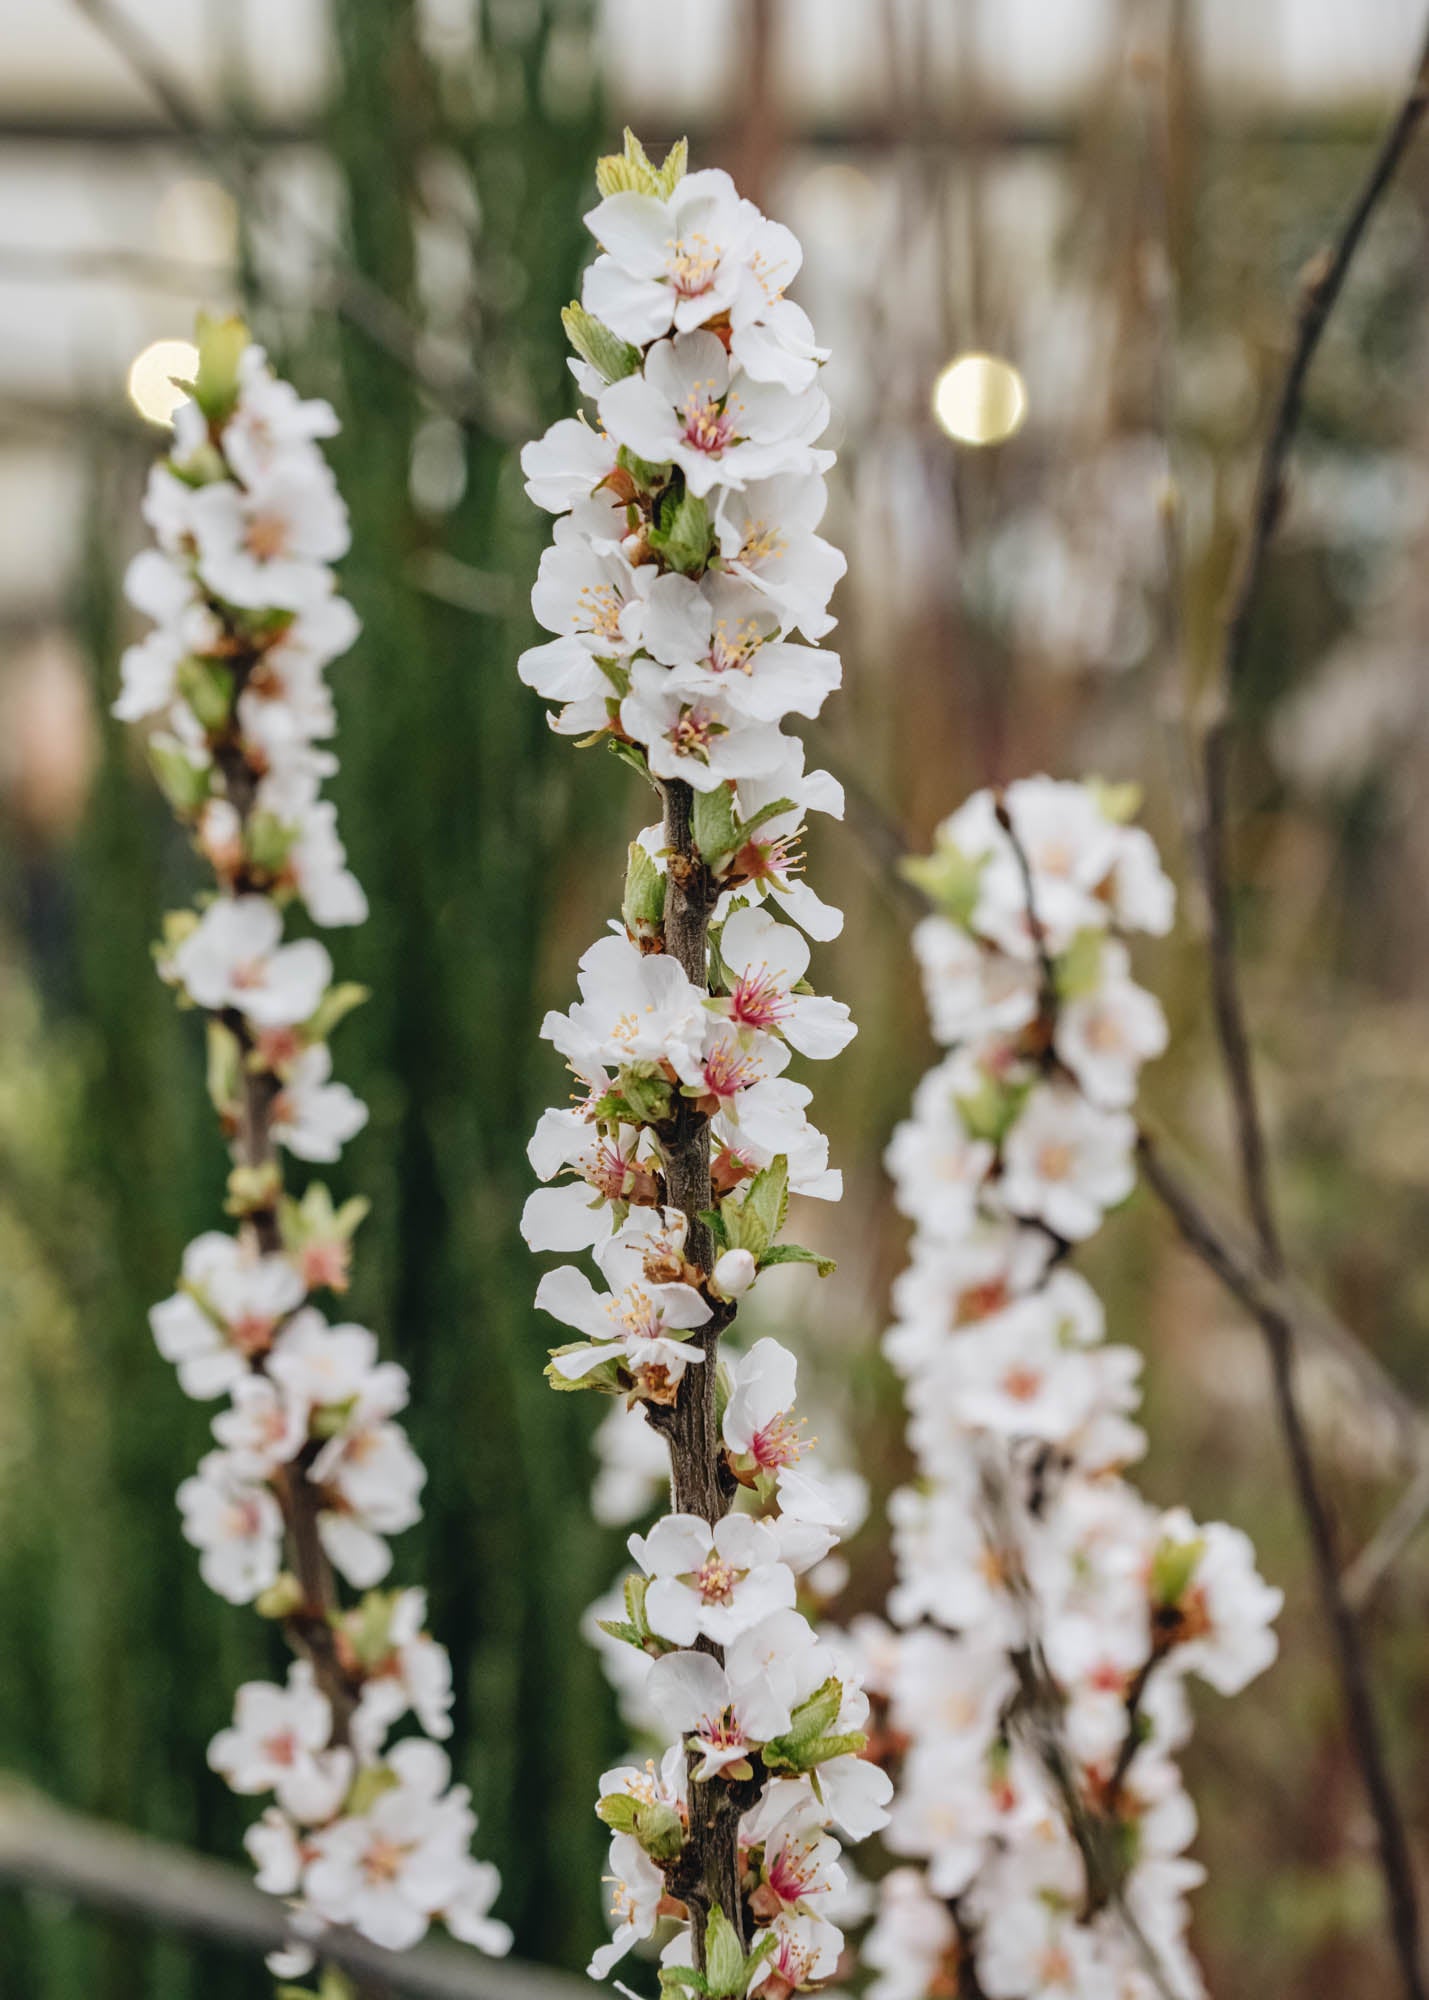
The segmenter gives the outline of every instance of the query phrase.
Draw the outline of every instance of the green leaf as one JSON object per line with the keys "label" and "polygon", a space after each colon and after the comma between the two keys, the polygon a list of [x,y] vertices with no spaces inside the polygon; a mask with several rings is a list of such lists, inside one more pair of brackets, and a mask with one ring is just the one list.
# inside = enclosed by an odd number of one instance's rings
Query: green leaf
{"label": "green leaf", "polygon": [[1086,785],[1104,818],[1115,824],[1126,824],[1135,819],[1141,808],[1144,788],[1134,780],[1116,784],[1093,777],[1086,780]]}
{"label": "green leaf", "polygon": [[763,1261],[767,1252],[783,1225],[787,1211],[789,1174],[787,1155],[779,1155],[749,1183],[740,1208],[740,1247],[751,1249],[759,1261]]}
{"label": "green leaf", "polygon": [[320,1981],[319,2000],[358,2000],[357,1989],[351,1979],[338,1967],[328,1964],[323,1967]]}
{"label": "green leaf", "polygon": [[236,1037],[220,1022],[210,1017],[207,1026],[207,1052],[206,1081],[209,1098],[215,1110],[221,1117],[238,1102],[241,1086],[241,1049]]}
{"label": "green leaf", "polygon": [[163,733],[148,738],[147,753],[158,785],[176,814],[185,819],[194,815],[210,794],[211,774],[209,765],[195,765],[176,739]]}
{"label": "green leaf", "polygon": [[301,1027],[306,1040],[311,1043],[326,1041],[343,1019],[370,996],[370,988],[355,982],[342,982],[329,988],[312,1016]]}
{"label": "green leaf", "polygon": [[743,1994],[746,1982],[745,1959],[736,1931],[716,1903],[709,1912],[704,1937],[705,1975],[711,2000],[727,2000],[727,1996]]}
{"label": "green leaf", "polygon": [[791,1262],[815,1265],[820,1278],[830,1276],[837,1269],[836,1260],[829,1258],[800,1245],[790,1243],[772,1244],[760,1260],[762,1268]]}
{"label": "green leaf", "polygon": [[1151,1572],[1151,1593],[1154,1604],[1173,1608],[1179,1604],[1193,1577],[1205,1551],[1205,1541],[1199,1536],[1184,1542],[1163,1538],[1153,1556]]}
{"label": "green leaf", "polygon": [[700,1211],[699,1218],[708,1228],[717,1247],[723,1249],[730,1247],[724,1217],[718,1209]]}
{"label": "green leaf", "polygon": [[[613,657],[596,656],[595,663],[612,687],[617,698],[616,707],[618,712],[618,703],[629,693],[631,681],[629,668]],[[597,732],[597,739],[586,739],[586,741],[597,740],[599,736],[607,732]]]}
{"label": "green leaf", "polygon": [[197,325],[198,363],[193,388],[194,399],[210,425],[222,424],[229,417],[238,400],[238,364],[250,341],[249,329],[237,316],[216,318],[200,313]]}
{"label": "green leaf", "polygon": [[656,172],[657,192],[662,199],[668,200],[687,170],[688,138],[682,137],[672,145],[661,166]]}
{"label": "green leaf", "polygon": [[805,1771],[832,1755],[839,1754],[856,1739],[861,1742],[861,1732],[853,1732],[849,1737],[831,1736],[827,1733],[837,1718],[843,1702],[843,1686],[837,1675],[830,1677],[793,1712],[790,1729],[765,1747],[763,1754],[767,1768]]}
{"label": "green leaf", "polygon": [[955,1106],[970,1137],[999,1145],[1018,1116],[1030,1088],[1030,1082],[1002,1082],[984,1072],[977,1091],[953,1098]]}
{"label": "green leaf", "polygon": [[689,576],[704,572],[714,548],[715,533],[706,499],[685,490],[677,496],[667,495],[659,508],[648,537],[651,548],[662,557],[667,567]]}
{"label": "green leaf", "polygon": [[638,940],[652,940],[661,936],[666,896],[666,877],[642,842],[632,841],[629,847],[625,886],[622,904],[622,918],[629,933]]}
{"label": "green leaf", "polygon": [[574,300],[561,314],[562,322],[571,345],[579,355],[595,369],[607,383],[613,383],[638,371],[641,365],[641,350],[615,334]]}
{"label": "green leaf", "polygon": [[[222,455],[211,443],[202,442],[181,461],[171,457],[163,461],[166,469],[183,484],[193,489],[227,479],[229,471]],[[172,380],[191,394],[193,383],[181,383],[175,376]]]}
{"label": "green leaf", "polygon": [[249,817],[245,830],[244,843],[247,854],[254,866],[272,875],[281,874],[297,837],[298,829],[283,822],[270,812],[257,812]]}
{"label": "green leaf", "polygon": [[921,891],[938,910],[960,926],[967,926],[976,907],[986,857],[970,857],[951,844],[940,844],[930,856],[909,856],[899,862],[900,872]]}
{"label": "green leaf", "polygon": [[614,736],[607,736],[606,740],[610,751],[618,760],[624,762],[655,789],[660,789],[651,776],[644,753],[636,745]]}
{"label": "green leaf", "polygon": [[368,1590],[344,1622],[348,1638],[363,1665],[371,1669],[386,1659],[391,1651],[391,1623],[399,1592]]}
{"label": "green leaf", "polygon": [[667,200],[686,171],[688,142],[683,138],[673,146],[658,170],[652,163],[630,128],[625,127],[623,154],[600,157],[596,167],[596,181],[599,192],[604,197],[623,192],[635,192]]}
{"label": "green leaf", "polygon": [[[644,1643],[638,1630],[633,1624],[619,1620],[598,1620],[599,1628],[610,1636],[643,1650]],[[564,1383],[558,1386],[575,1387],[579,1384]]]}
{"label": "green leaf", "polygon": [[695,844],[703,859],[713,868],[722,857],[735,851],[742,843],[742,833],[734,808],[734,786],[726,782],[707,792],[696,791],[693,796],[692,813],[692,828]]}
{"label": "green leaf", "polygon": [[[866,1747],[867,1737],[863,1730],[834,1735],[828,1735],[793,1744],[786,1737],[775,1746],[766,1746],[764,1753],[765,1768],[783,1770],[801,1774],[811,1772],[819,1765],[841,1755],[859,1753]],[[775,1752],[771,1762],[770,1748]]]}
{"label": "green leaf", "polygon": [[760,808],[741,824],[741,843],[762,825],[774,817],[797,810],[795,802],[785,797],[771,802]]}
{"label": "green leaf", "polygon": [[658,1863],[668,1863],[677,1857],[684,1844],[684,1827],[679,1813],[673,1806],[657,1800],[640,1804],[636,1812],[632,1830],[643,1849]]}
{"label": "green leaf", "polygon": [[659,1976],[662,1995],[685,1990],[692,1991],[700,1995],[707,1995],[709,1989],[704,1976],[691,1966],[672,1965],[660,1967]]}
{"label": "green leaf", "polygon": [[397,1773],[384,1763],[360,1768],[344,1803],[344,1811],[354,1816],[362,1815],[386,1793],[398,1787],[400,1782]]}
{"label": "green leaf", "polygon": [[781,1741],[808,1741],[823,1734],[837,1718],[844,1699],[842,1682],[837,1675],[831,1675],[792,1712],[790,1730]]}
{"label": "green leaf", "polygon": [[568,1377],[556,1369],[555,1362],[558,1357],[586,1349],[591,1343],[574,1342],[547,1351],[552,1357],[543,1372],[554,1389],[560,1392],[577,1392],[584,1391],[613,1395],[623,1393],[621,1364],[618,1354],[609,1361],[602,1363],[577,1378]]}
{"label": "green leaf", "polygon": [[653,491],[665,485],[670,477],[671,467],[669,462],[646,462],[622,445],[617,453],[617,462],[621,469],[627,472],[636,485],[647,491]]}
{"label": "green leaf", "polygon": [[1084,997],[1096,991],[1101,983],[1101,968],[1104,933],[1088,927],[1077,933],[1064,953],[1056,960],[1053,968],[1057,995],[1064,1002]]}
{"label": "green leaf", "polygon": [[638,1803],[631,1795],[623,1793],[604,1795],[598,1800],[596,1811],[598,1818],[616,1833],[634,1833]]}
{"label": "green leaf", "polygon": [[623,1594],[628,1619],[642,1642],[652,1635],[645,1609],[646,1598],[650,1579],[638,1573],[633,1573],[625,1579]]}
{"label": "green leaf", "polygon": [[672,1085],[654,1063],[632,1064],[617,1073],[617,1090],[634,1122],[649,1124],[662,1123],[670,1117],[672,1109]]}
{"label": "green leaf", "polygon": [[180,694],[206,732],[216,735],[228,725],[232,709],[234,681],[232,670],[221,662],[190,656],[181,661],[176,671],[176,684]]}

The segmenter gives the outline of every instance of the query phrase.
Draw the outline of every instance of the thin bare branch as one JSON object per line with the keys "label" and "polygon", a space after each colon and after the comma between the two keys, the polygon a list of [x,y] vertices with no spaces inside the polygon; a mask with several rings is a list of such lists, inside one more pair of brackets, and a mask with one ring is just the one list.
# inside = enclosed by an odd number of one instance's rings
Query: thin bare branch
{"label": "thin bare branch", "polygon": [[[1240,694],[1267,552],[1282,512],[1286,470],[1302,413],[1305,380],[1359,245],[1429,105],[1429,39],[1427,35],[1407,91],[1338,236],[1305,268],[1292,346],[1257,472],[1250,519],[1226,622],[1212,714],[1201,747],[1203,795],[1196,851],[1209,922],[1208,953],[1216,1032],[1231,1097],[1238,1161],[1262,1276],[1278,1282],[1286,1268],[1237,960],[1227,822],[1232,714]],[[1310,1548],[1323,1615],[1329,1628],[1348,1730],[1376,1828],[1392,1938],[1406,2000],[1426,2000],[1414,1865],[1375,1708],[1362,1632],[1341,1585],[1333,1519],[1310,1448],[1296,1378],[1293,1318],[1272,1302],[1256,1315],[1266,1340],[1275,1403]]]}
{"label": "thin bare branch", "polygon": [[[89,1911],[134,1920],[165,1932],[258,1955],[282,1948],[289,1940],[285,1908],[232,1866],[147,1836],[81,1815],[16,1787],[0,1790],[0,1885],[58,1895]],[[578,2000],[589,1990],[586,1982],[553,1970],[485,1960],[460,1947],[428,1942],[404,1954],[389,1954],[351,1933],[329,1932],[323,1937],[324,1956],[361,1980],[371,1995],[413,1996],[413,2000]]]}
{"label": "thin bare branch", "polygon": [[1391,1571],[1429,1518],[1429,1456],[1427,1452],[1414,1476],[1374,1536],[1347,1567],[1342,1578],[1342,1590],[1351,1607],[1358,1612],[1366,1609]]}
{"label": "thin bare branch", "polygon": [[[335,238],[290,201],[284,201],[285,215],[321,259],[332,285],[332,308],[365,338],[400,364],[438,408],[460,423],[512,438],[526,433],[515,413],[499,414],[492,407],[478,378],[469,370],[455,372],[434,367],[424,347],[421,330],[397,301],[371,281],[345,256]],[[177,133],[189,139],[209,160],[216,174],[243,200],[255,194],[255,169],[233,136],[215,130],[157,43],[124,8],[109,0],[73,0],[74,6],[86,17],[160,106]]]}

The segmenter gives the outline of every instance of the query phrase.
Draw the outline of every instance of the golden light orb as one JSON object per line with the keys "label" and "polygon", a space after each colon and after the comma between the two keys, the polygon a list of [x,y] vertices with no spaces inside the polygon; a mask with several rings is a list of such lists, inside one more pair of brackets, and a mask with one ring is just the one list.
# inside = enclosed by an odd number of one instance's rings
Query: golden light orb
{"label": "golden light orb", "polygon": [[1010,362],[988,353],[966,353],[955,358],[939,374],[933,387],[932,410],[942,429],[956,441],[978,447],[1000,444],[1020,430],[1028,409],[1027,389],[1021,374]]}
{"label": "golden light orb", "polygon": [[194,378],[199,362],[198,350],[191,341],[166,337],[150,343],[134,359],[128,371],[127,388],[131,403],[145,419],[159,426],[170,426],[176,410],[186,395],[173,378],[188,382]]}

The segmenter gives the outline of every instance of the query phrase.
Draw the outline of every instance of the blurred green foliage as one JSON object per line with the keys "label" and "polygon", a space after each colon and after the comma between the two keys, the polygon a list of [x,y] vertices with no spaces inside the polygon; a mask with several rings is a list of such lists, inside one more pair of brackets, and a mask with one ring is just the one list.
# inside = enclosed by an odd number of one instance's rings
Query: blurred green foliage
{"label": "blurred green foliage", "polygon": [[[454,1753],[481,1815],[480,1851],[500,1858],[518,1951],[578,1966],[599,1934],[600,1831],[590,1810],[590,1772],[619,1747],[597,1662],[573,1631],[618,1553],[589,1519],[588,1411],[546,1391],[529,1256],[513,1226],[528,1182],[522,1146],[559,1073],[533,1031],[544,1001],[540,948],[554,856],[580,826],[610,858],[598,892],[612,899],[623,842],[600,827],[620,788],[553,739],[512,664],[530,638],[525,601],[547,525],[524,498],[513,441],[570,403],[560,311],[577,286],[599,113],[590,80],[552,96],[552,38],[578,50],[592,23],[588,0],[481,11],[481,43],[464,90],[423,49],[408,0],[341,0],[335,20],[339,67],[327,138],[341,177],[352,265],[411,314],[421,314],[415,262],[434,167],[467,192],[474,277],[460,329],[501,426],[476,417],[456,440],[449,506],[424,510],[413,496],[413,450],[435,421],[407,370],[348,327],[295,325],[254,295],[252,325],[309,392],[330,394],[345,424],[332,458],[352,512],[354,549],[342,579],[365,624],[357,649],[335,668],[343,773],[334,790],[373,920],[329,939],[341,975],[368,981],[374,998],[338,1040],[340,1070],[372,1107],[370,1126],[330,1180],[374,1196],[347,1305],[412,1372],[411,1433],[430,1470],[424,1523],[398,1545],[397,1576],[432,1583],[431,1622],[453,1653],[458,1696]],[[119,726],[105,716],[100,774],[76,852],[43,1035],[33,997],[18,980],[0,992],[0,1309],[7,1325],[0,1396],[0,1768],[75,1805],[204,1849],[236,1855],[248,1812],[205,1773],[204,1750],[240,1679],[277,1665],[268,1630],[205,1592],[179,1533],[172,1492],[204,1446],[207,1412],[185,1402],[153,1351],[145,1312],[171,1286],[184,1242],[219,1221],[224,1160],[203,1093],[200,1038],[153,975],[146,942],[201,878]],[[269,1990],[263,1969],[29,1901],[0,1920],[0,1991],[34,2000],[223,2000]],[[135,540],[141,461],[96,454],[89,600],[77,610],[105,712],[121,645],[116,560]],[[487,579],[489,612],[441,602],[427,580],[443,561]]]}

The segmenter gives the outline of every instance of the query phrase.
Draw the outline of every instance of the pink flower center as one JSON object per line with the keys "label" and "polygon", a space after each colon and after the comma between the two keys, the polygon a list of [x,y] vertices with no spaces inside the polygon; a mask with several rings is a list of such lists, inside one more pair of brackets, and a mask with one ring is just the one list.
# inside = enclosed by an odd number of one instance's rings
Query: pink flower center
{"label": "pink flower center", "polygon": [[684,425],[683,440],[690,448],[712,457],[719,457],[734,439],[734,414],[727,401],[722,402],[716,394],[716,383],[710,380],[692,385],[683,405]]}
{"label": "pink flower center", "polygon": [[1004,1393],[1012,1400],[1025,1403],[1033,1400],[1040,1393],[1044,1379],[1041,1371],[1027,1365],[1014,1365],[1003,1375],[1001,1385]]}
{"label": "pink flower center", "polygon": [[1095,1051],[1106,1053],[1119,1051],[1125,1044],[1119,1023],[1114,1015],[1107,1011],[1098,1011],[1089,1018],[1084,1031],[1088,1047]]}
{"label": "pink flower center", "polygon": [[748,566],[755,566],[785,552],[787,544],[777,527],[760,520],[750,520],[746,525],[744,539],[736,561]]}
{"label": "pink flower center", "polygon": [[310,1291],[326,1288],[338,1291],[346,1290],[349,1260],[349,1246],[342,1241],[324,1242],[313,1242],[303,1248],[301,1266],[305,1288]]}
{"label": "pink flower center", "polygon": [[580,590],[572,621],[575,628],[601,638],[620,640],[620,626],[623,604],[613,585],[602,584],[597,586],[587,585]]}
{"label": "pink flower center", "polygon": [[666,240],[666,269],[673,288],[683,298],[698,297],[710,288],[723,255],[723,247],[712,242],[701,232],[693,232],[689,235]]}
{"label": "pink flower center", "polygon": [[790,834],[777,837],[767,842],[749,841],[737,856],[735,865],[739,873],[748,881],[763,881],[786,886],[789,877],[802,871],[805,862],[798,848],[798,841],[803,831],[802,827]]}
{"label": "pink flower center", "polygon": [[737,981],[730,995],[730,1010],[732,1018],[744,1025],[759,1029],[768,1029],[792,1012],[792,996],[765,964],[755,968],[747,968]]}
{"label": "pink flower center", "polygon": [[716,623],[706,664],[716,673],[737,672],[752,675],[755,657],[764,642],[763,635],[754,619],[740,619],[731,630],[728,620],[720,619]]}
{"label": "pink flower center", "polygon": [[726,726],[718,722],[702,704],[695,704],[683,708],[678,719],[667,732],[667,739],[677,755],[707,761],[709,748],[715,737],[726,732]]}
{"label": "pink flower center", "polygon": [[772,1471],[797,1463],[807,1443],[800,1435],[806,1420],[793,1418],[789,1411],[779,1412],[768,1424],[753,1434],[750,1449],[753,1457],[762,1470]]}
{"label": "pink flower center", "polygon": [[275,1322],[271,1316],[250,1313],[240,1315],[229,1323],[229,1336],[233,1345],[246,1355],[263,1352],[270,1346]]}
{"label": "pink flower center", "polygon": [[261,1746],[264,1757],[272,1765],[290,1767],[296,1762],[297,1752],[296,1740],[292,1732],[287,1731],[265,1739]]}
{"label": "pink flower center", "polygon": [[1042,1179],[1049,1181],[1062,1181],[1069,1178],[1075,1163],[1074,1149],[1068,1143],[1060,1141],[1049,1141],[1041,1146],[1037,1155],[1037,1167]]}
{"label": "pink flower center", "polygon": [[720,1041],[704,1060],[703,1073],[708,1093],[719,1098],[732,1098],[762,1076],[762,1066],[755,1055],[742,1050],[734,1040]]}
{"label": "pink flower center", "polygon": [[376,1836],[369,1843],[362,1856],[362,1867],[368,1883],[375,1887],[390,1885],[398,1879],[405,1859],[406,1849],[388,1837]]}
{"label": "pink flower center", "polygon": [[288,546],[289,524],[279,515],[257,515],[248,523],[245,533],[245,543],[250,553],[259,560],[270,560],[283,554]]}
{"label": "pink flower center", "polygon": [[735,1587],[742,1573],[712,1551],[698,1571],[692,1573],[691,1582],[704,1603],[727,1605],[732,1602]]}
{"label": "pink flower center", "polygon": [[607,1200],[618,1200],[626,1194],[631,1171],[630,1165],[615,1144],[604,1143],[581,1157],[577,1166],[582,1178],[597,1192]]}
{"label": "pink flower center", "polygon": [[786,1841],[767,1870],[767,1878],[770,1886],[781,1901],[793,1904],[806,1894],[815,1874],[815,1867],[809,1849],[798,1843]]}
{"label": "pink flower center", "polygon": [[734,1710],[727,1707],[717,1715],[704,1717],[699,1726],[698,1734],[701,1742],[711,1749],[726,1749],[743,1748],[746,1741],[745,1733]]}
{"label": "pink flower center", "polygon": [[236,1541],[256,1539],[262,1525],[262,1512],[254,1499],[232,1501],[225,1513],[224,1524],[228,1537]]}

